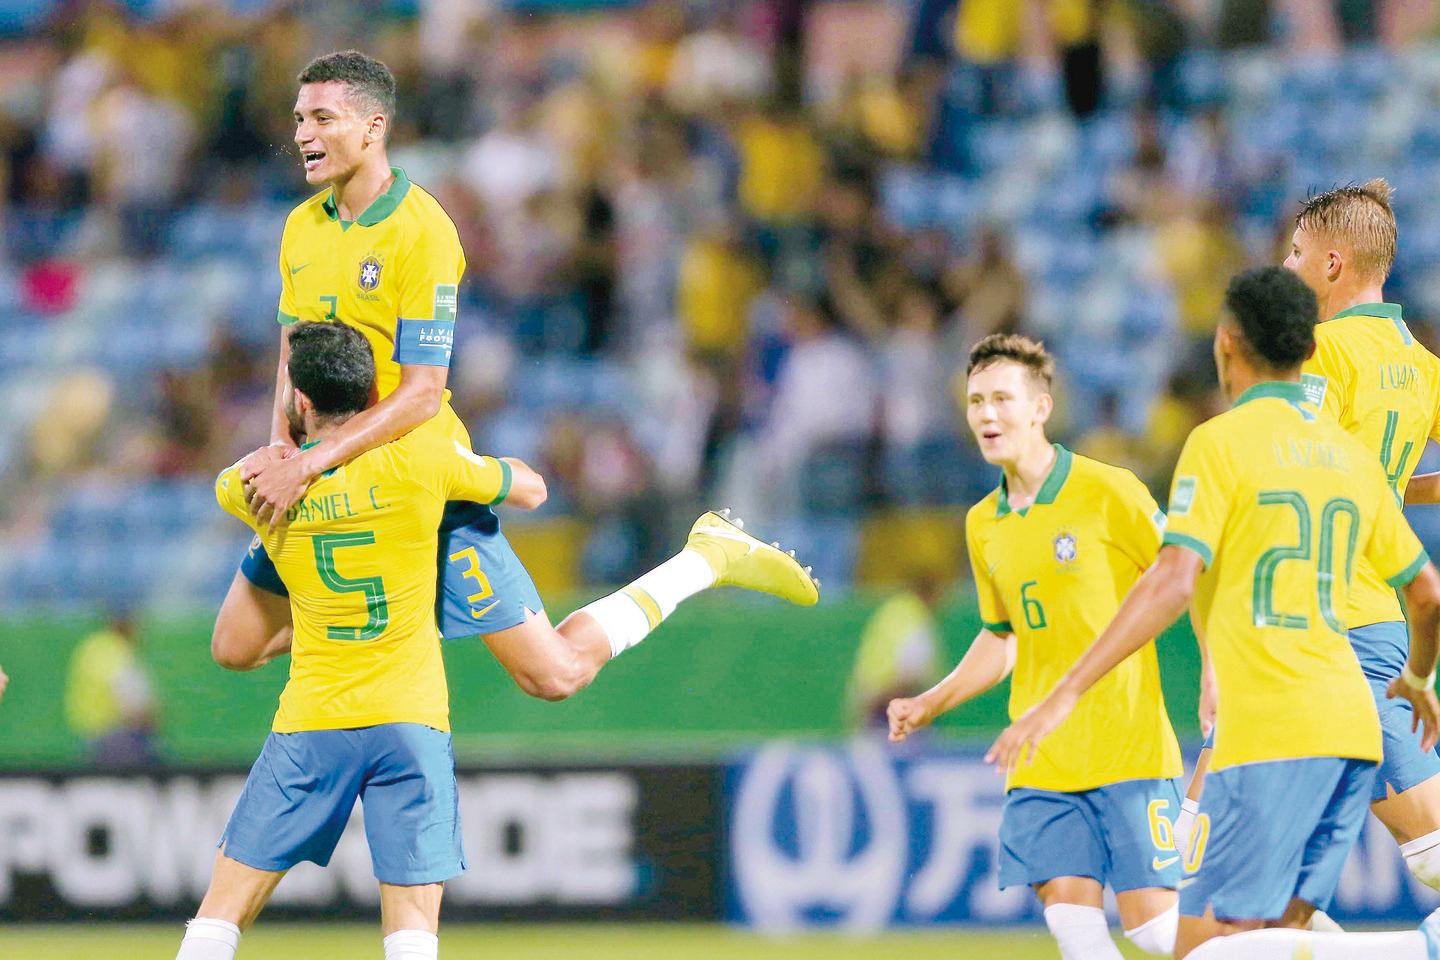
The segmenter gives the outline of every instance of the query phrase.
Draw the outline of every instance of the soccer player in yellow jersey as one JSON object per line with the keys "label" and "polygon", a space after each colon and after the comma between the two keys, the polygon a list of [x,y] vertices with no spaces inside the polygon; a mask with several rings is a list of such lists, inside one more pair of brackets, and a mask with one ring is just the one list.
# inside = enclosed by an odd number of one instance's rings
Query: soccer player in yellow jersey
{"label": "soccer player in yellow jersey", "polygon": [[[299,74],[295,139],[309,184],[329,186],[296,208],[287,220],[280,253],[282,335],[271,447],[247,459],[241,470],[260,521],[289,511],[316,476],[432,420],[467,450],[471,439],[449,404],[445,388],[464,258],[454,226],[435,200],[388,163],[384,141],[394,112],[395,80],[382,63],[354,50],[320,56]],[[440,523],[438,620],[445,639],[480,635],[528,694],[549,699],[565,698],[585,685],[607,660],[643,639],[684,597],[715,584],[765,591],[800,604],[816,603],[819,586],[792,556],[750,537],[724,517],[708,513],[697,522],[685,549],[617,594],[598,600],[556,627],[550,623],[531,579],[485,504],[457,503],[448,506]],[[340,425],[324,445],[298,451],[283,406],[290,330],[297,320],[339,322],[360,330],[372,346],[376,364],[376,403]],[[218,663],[247,670],[287,648],[290,628],[286,586],[258,540],[242,563],[218,616],[212,646]],[[706,556],[721,545],[745,559]]]}
{"label": "soccer player in yellow jersey", "polygon": [[[239,463],[216,480],[219,504],[254,528],[289,591],[293,620],[293,658],[272,730],[223,837],[210,888],[176,960],[232,960],[241,930],[254,920],[286,870],[303,860],[327,863],[358,797],[363,795],[367,834],[381,894],[386,960],[434,960],[441,883],[463,871],[445,677],[434,611],[436,584],[433,567],[441,515],[454,501],[534,507],[546,498],[543,480],[521,462],[475,456],[437,419],[323,474],[274,527],[254,517]],[[661,569],[572,615],[575,636],[585,638],[580,664],[571,665],[560,650],[491,646],[516,681],[546,689],[574,681],[566,670],[580,670],[583,685],[619,650],[638,641],[687,595],[721,582],[782,592],[775,584],[786,583],[792,599],[814,584],[789,556],[756,541],[722,516],[707,513],[697,524],[681,553]],[[310,450],[323,446],[365,408],[374,384],[375,364],[366,338],[346,324],[300,323],[290,337],[285,396],[287,416]]]}
{"label": "soccer player in yellow jersey", "polygon": [[[1159,551],[1164,517],[1143,484],[1129,471],[1076,455],[1046,439],[1053,362],[1040,345],[1023,336],[994,335],[977,342],[969,357],[967,418],[984,458],[1004,471],[998,488],[968,512],[965,530],[984,626],[952,674],[920,696],[890,702],[891,740],[897,740],[1000,682],[1013,669],[1010,711],[1017,718],[1045,694],[1085,650]],[[1164,705],[1154,645],[1146,644],[1081,701],[1077,710],[1044,745],[1032,766],[1015,770],[1009,779],[1001,827],[1000,886],[1031,885],[1043,903],[1045,920],[1066,960],[1120,960],[1102,908],[1105,883],[1114,888],[1126,937],[1151,954],[1168,955],[1173,947],[1177,921],[1175,890],[1181,875],[1180,857],[1171,838],[1170,821],[1178,812],[1181,757]]]}
{"label": "soccer player in yellow jersey", "polygon": [[1278,266],[1242,273],[1230,283],[1214,346],[1220,381],[1234,407],[1192,431],[1175,470],[1163,548],[1154,565],[1133,587],[1109,626],[1048,695],[1002,734],[987,756],[1002,769],[1019,769],[1081,703],[1087,692],[1193,604],[1212,662],[1219,694],[1215,746],[1189,856],[1197,871],[1181,888],[1176,958],[1254,960],[1271,958],[1433,960],[1440,952],[1440,913],[1414,931],[1378,934],[1317,933],[1301,929],[1314,909],[1327,907],[1364,818],[1381,752],[1381,732],[1372,695],[1346,634],[1353,571],[1363,556],[1381,579],[1404,592],[1413,627],[1410,657],[1389,685],[1389,695],[1409,700],[1428,750],[1436,741],[1440,712],[1432,687],[1440,637],[1440,577],[1407,524],[1372,452],[1306,403],[1300,366],[1314,351],[1315,296],[1295,274]]}
{"label": "soccer player in yellow jersey", "polygon": [[[1308,199],[1298,213],[1286,265],[1316,294],[1322,321],[1315,332],[1316,351],[1304,365],[1301,379],[1307,398],[1371,451],[1395,496],[1410,502],[1437,502],[1434,476],[1417,478],[1413,492],[1409,484],[1428,437],[1440,438],[1440,359],[1416,341],[1403,320],[1401,305],[1384,302],[1382,289],[1395,255],[1397,228],[1387,182],[1378,178],[1363,185],[1338,188]],[[1363,556],[1356,563],[1350,604],[1344,616],[1347,632],[1376,700],[1382,727],[1384,754],[1375,783],[1371,809],[1393,835],[1413,876],[1440,890],[1440,755],[1421,748],[1411,731],[1413,719],[1408,703],[1385,697],[1387,686],[1404,666],[1409,642],[1403,613],[1395,593]]]}

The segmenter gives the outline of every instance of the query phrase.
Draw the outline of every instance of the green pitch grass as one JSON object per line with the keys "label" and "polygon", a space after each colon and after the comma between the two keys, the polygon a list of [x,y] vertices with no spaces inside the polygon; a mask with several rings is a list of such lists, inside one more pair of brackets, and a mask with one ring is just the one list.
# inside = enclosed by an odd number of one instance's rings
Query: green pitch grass
{"label": "green pitch grass", "polygon": [[[521,923],[506,925],[450,925],[441,931],[441,957],[453,960],[470,957],[541,960],[672,960],[857,960],[902,956],[915,960],[1056,960],[1059,951],[1041,928],[1007,932],[945,932],[895,933],[872,939],[815,934],[773,939],[716,925],[548,925]],[[100,957],[130,960],[172,960],[182,935],[179,923],[167,925],[13,925],[0,930],[0,955],[28,960],[93,960]],[[243,938],[238,960],[377,960],[382,954],[378,925],[331,925],[267,924],[263,922]],[[1121,951],[1129,959],[1143,956],[1122,942]]]}

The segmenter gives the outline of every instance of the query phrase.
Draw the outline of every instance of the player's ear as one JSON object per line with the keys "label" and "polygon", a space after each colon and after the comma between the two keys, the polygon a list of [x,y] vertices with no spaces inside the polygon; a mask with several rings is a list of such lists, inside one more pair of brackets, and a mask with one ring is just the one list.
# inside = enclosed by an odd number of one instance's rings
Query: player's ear
{"label": "player's ear", "polygon": [[1043,424],[1047,423],[1053,413],[1054,403],[1051,393],[1047,390],[1043,390],[1037,398],[1037,418],[1039,423]]}
{"label": "player's ear", "polygon": [[370,116],[367,126],[365,138],[367,143],[384,142],[389,121],[384,114],[377,113]]}
{"label": "player's ear", "polygon": [[1327,252],[1326,269],[1326,279],[1333,283],[1339,276],[1344,266],[1344,258],[1341,252],[1337,250],[1332,249]]}

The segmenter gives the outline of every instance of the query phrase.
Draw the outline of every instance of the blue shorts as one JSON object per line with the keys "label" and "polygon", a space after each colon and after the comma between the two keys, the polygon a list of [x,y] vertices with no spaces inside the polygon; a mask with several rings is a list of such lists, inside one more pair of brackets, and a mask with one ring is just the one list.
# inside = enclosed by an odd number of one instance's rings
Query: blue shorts
{"label": "blue shorts", "polygon": [[1244,764],[1208,773],[1195,827],[1192,855],[1198,871],[1183,882],[1178,903],[1182,915],[1201,917],[1209,906],[1221,920],[1274,920],[1280,918],[1293,897],[1304,900],[1321,910],[1328,910],[1348,854],[1364,824],[1376,769],[1374,762],[1321,757]]}
{"label": "blue shorts", "polygon": [[379,881],[399,886],[448,881],[466,870],[461,838],[456,780],[450,734],[417,723],[394,723],[354,729],[269,734],[221,839],[226,856],[259,870],[284,871],[305,860],[326,866],[349,820],[357,798],[361,800],[374,873]]}
{"label": "blue shorts", "polygon": [[[1175,849],[1170,824],[1180,811],[1181,794],[1176,779],[1142,779],[1120,782],[1081,792],[1059,792],[1020,787],[1007,792],[1000,828],[1000,887],[1037,884],[1065,876],[1090,877],[1118,892],[1151,887],[1176,888],[1181,876],[1180,856]],[[1166,819],[1164,828],[1151,824],[1156,817]]]}
{"label": "blue shorts", "polygon": [[1387,785],[1398,795],[1440,774],[1440,756],[1435,750],[1423,751],[1420,745],[1420,734],[1412,730],[1413,710],[1407,700],[1387,698],[1386,691],[1391,681],[1401,673],[1408,658],[1409,639],[1406,622],[1397,621],[1372,624],[1349,631],[1349,638],[1372,690],[1380,720],[1383,739],[1383,756],[1371,799],[1377,801],[1388,797]]}
{"label": "blue shorts", "polygon": [[[498,519],[488,507],[466,502],[448,503],[439,530],[436,606],[437,623],[444,640],[490,634],[518,625],[544,608],[533,581],[499,527]],[[254,586],[283,597],[289,592],[257,537],[240,565],[241,571]]]}

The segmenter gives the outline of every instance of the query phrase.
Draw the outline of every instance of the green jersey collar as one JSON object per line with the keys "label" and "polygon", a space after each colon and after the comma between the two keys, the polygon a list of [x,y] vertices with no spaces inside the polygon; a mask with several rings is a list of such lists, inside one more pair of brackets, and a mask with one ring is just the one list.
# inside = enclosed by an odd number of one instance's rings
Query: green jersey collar
{"label": "green jersey collar", "polygon": [[[1073,458],[1073,453],[1058,443],[1051,444],[1056,452],[1056,459],[1050,471],[1036,495],[1033,505],[1050,504],[1054,502],[1065,482],[1071,469]],[[1009,502],[1005,478],[1002,474],[998,491],[997,518],[1012,512]],[[1014,511],[1023,517],[1029,508],[1025,507]]]}
{"label": "green jersey collar", "polygon": [[[365,227],[375,226],[387,218],[401,203],[409,191],[411,184],[403,170],[397,167],[390,167],[391,172],[394,177],[392,185],[366,208],[354,222]],[[322,203],[323,208],[331,220],[340,221],[333,189]],[[348,227],[349,222],[341,220],[342,228]]]}
{"label": "green jersey collar", "polygon": [[[312,440],[306,442],[299,447],[302,452],[315,446],[321,442],[320,440]],[[327,478],[334,474],[338,470],[338,466],[324,471],[321,476]]]}
{"label": "green jersey collar", "polygon": [[1393,323],[1407,347],[1414,342],[1413,336],[1404,322],[1402,316],[1402,308],[1400,304],[1384,302],[1360,304],[1338,313],[1331,319],[1337,319],[1353,316],[1373,317],[1385,319]]}
{"label": "green jersey collar", "polygon": [[1359,304],[1338,313],[1330,319],[1338,319],[1351,316],[1379,317],[1394,321],[1402,321],[1402,305],[1394,303],[1383,302]]}
{"label": "green jersey collar", "polygon": [[1299,382],[1291,381],[1266,381],[1252,385],[1236,400],[1233,406],[1237,407],[1253,400],[1268,398],[1280,399],[1298,407],[1308,401],[1303,388]]}

